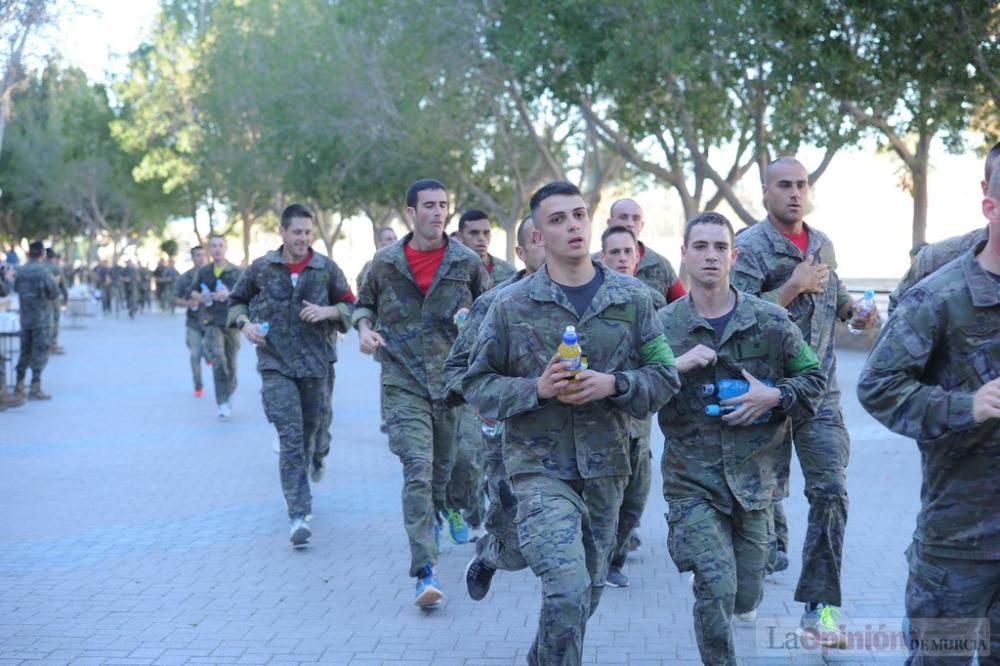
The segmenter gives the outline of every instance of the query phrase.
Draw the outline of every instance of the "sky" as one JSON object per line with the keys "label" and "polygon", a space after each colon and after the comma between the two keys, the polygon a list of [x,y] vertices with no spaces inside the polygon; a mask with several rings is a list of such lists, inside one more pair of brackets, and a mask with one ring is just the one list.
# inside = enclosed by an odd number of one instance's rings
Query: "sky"
{"label": "sky", "polygon": [[[912,203],[909,195],[898,187],[900,163],[892,154],[877,153],[871,140],[863,148],[840,151],[814,190],[814,211],[806,220],[829,235],[836,248],[840,276],[858,280],[857,288],[865,288],[864,278],[898,278],[910,263]],[[128,56],[148,34],[158,12],[158,0],[78,0],[80,11],[65,15],[56,27],[46,35],[46,46],[60,52],[66,62],[82,68],[95,81],[107,81],[126,72]],[[980,211],[982,160],[972,150],[957,156],[947,154],[937,142],[932,155],[928,240],[933,241],[959,234],[984,224]],[[680,258],[679,230],[683,220],[676,197],[666,191],[652,191],[634,195],[646,210],[647,225],[642,239],[677,264]],[[353,219],[345,227],[349,236],[334,248],[334,257],[351,276],[374,251],[369,222]],[[593,244],[598,244],[610,201],[617,193],[608,193],[594,214]],[[738,187],[745,201],[759,202],[759,185],[750,173]],[[498,256],[504,255],[505,243],[503,231],[495,230],[490,252]],[[808,168],[812,169],[822,156],[817,150],[799,155]],[[268,236],[255,242],[251,252],[262,251],[274,240]],[[190,221],[175,225],[180,235],[190,228]],[[762,214],[759,204],[752,209]]]}

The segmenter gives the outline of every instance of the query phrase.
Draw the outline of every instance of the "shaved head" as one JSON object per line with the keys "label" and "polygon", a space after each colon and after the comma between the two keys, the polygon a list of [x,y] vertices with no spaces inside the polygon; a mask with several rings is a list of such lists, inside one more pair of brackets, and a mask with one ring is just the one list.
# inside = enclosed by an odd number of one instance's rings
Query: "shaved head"
{"label": "shaved head", "polygon": [[796,166],[806,173],[808,173],[802,163],[794,157],[786,156],[776,158],[767,164],[765,171],[764,186],[772,183],[780,167],[791,166]]}

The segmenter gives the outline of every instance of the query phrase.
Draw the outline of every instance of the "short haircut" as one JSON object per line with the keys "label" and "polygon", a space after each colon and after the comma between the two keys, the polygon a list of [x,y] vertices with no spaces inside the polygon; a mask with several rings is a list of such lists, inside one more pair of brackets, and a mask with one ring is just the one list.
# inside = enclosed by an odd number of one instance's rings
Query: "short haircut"
{"label": "short haircut", "polygon": [[726,217],[719,213],[712,211],[706,211],[689,220],[685,225],[683,241],[685,246],[687,246],[692,228],[697,225],[706,224],[714,224],[725,227],[728,231],[731,239],[731,244],[735,244],[735,233],[732,224]]}
{"label": "short haircut", "polygon": [[438,180],[427,178],[416,180],[407,190],[406,195],[406,206],[412,208],[416,208],[419,199],[418,196],[419,192],[427,190],[442,190],[447,192],[447,188]]}
{"label": "short haircut", "polygon": [[606,247],[606,241],[611,235],[618,234],[626,234],[631,237],[633,244],[637,246],[637,240],[634,233],[631,230],[624,226],[612,226],[605,229],[601,236],[601,247],[603,252]]}
{"label": "short haircut", "polygon": [[201,251],[204,252],[205,250],[204,246],[199,245],[195,245],[191,247],[190,253],[193,259],[195,252]]}
{"label": "short haircut", "polygon": [[987,196],[1000,201],[1000,169],[998,169],[993,171],[993,172],[988,183]]}
{"label": "short haircut", "polygon": [[[787,163],[793,163],[804,167],[800,161],[793,156],[780,156],[770,161],[765,167],[764,180],[765,186],[769,181],[773,168],[779,165]],[[808,176],[808,170],[807,172],[807,178]]]}
{"label": "short haircut", "polygon": [[44,245],[42,241],[38,240],[39,241],[34,241],[29,244],[28,256],[34,258],[38,258],[42,257],[45,253],[45,249]]}
{"label": "short haircut", "polygon": [[533,218],[529,215],[522,220],[519,224],[516,231],[516,240],[518,247],[526,248],[529,241],[528,237],[532,230],[533,232],[534,222]]}
{"label": "short haircut", "polygon": [[483,211],[479,209],[469,209],[460,216],[458,226],[458,231],[463,231],[467,222],[482,220],[484,219],[489,220],[489,216]]}
{"label": "short haircut", "polygon": [[993,171],[993,164],[1000,156],[1000,142],[996,142],[990,149],[986,157],[984,168],[985,179],[989,184]]}
{"label": "short haircut", "polygon": [[287,206],[281,213],[280,222],[282,229],[288,229],[293,219],[306,219],[313,220],[313,214],[304,206],[298,203],[294,203]]}
{"label": "short haircut", "polygon": [[535,213],[542,201],[552,196],[560,195],[567,196],[583,196],[578,187],[566,181],[553,181],[541,187],[531,196],[529,206],[532,213]]}
{"label": "short haircut", "polygon": [[376,233],[376,237],[381,241],[382,235],[386,232],[391,232],[395,234],[395,232],[393,228],[389,226],[384,226],[377,229]]}
{"label": "short haircut", "polygon": [[611,205],[609,209],[609,217],[613,219],[615,207],[620,203],[627,201],[633,201],[631,202],[636,203],[633,199],[627,197],[621,198],[614,201]]}

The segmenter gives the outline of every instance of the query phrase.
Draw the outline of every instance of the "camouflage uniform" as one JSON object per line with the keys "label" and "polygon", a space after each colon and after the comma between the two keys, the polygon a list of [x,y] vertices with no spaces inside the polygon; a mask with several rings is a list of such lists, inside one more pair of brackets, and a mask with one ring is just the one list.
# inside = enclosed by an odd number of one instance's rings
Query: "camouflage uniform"
{"label": "camouflage uniform", "polygon": [[641,241],[637,241],[638,248],[641,256],[634,276],[652,289],[661,293],[666,298],[670,289],[678,279],[678,276],[668,259],[646,246]]}
{"label": "camouflage uniform", "polygon": [[[228,303],[213,300],[209,306],[201,305],[199,309],[203,331],[203,341],[212,361],[215,396],[217,404],[228,403],[237,386],[237,358],[240,345],[240,334],[238,330],[227,325]],[[231,292],[240,277],[240,269],[227,261],[219,278],[215,276],[213,265],[210,261],[198,271],[194,288],[200,292],[202,285],[206,285],[210,291],[215,291],[216,279],[220,279]]]}
{"label": "camouflage uniform", "polygon": [[[644,418],[661,407],[678,390],[679,382],[671,353],[647,292],[634,281],[595,264],[605,279],[581,318],[560,287],[549,278],[546,267],[499,293],[482,325],[472,351],[469,371],[462,382],[466,397],[484,417],[506,422],[501,454],[518,501],[516,521],[521,552],[542,583],[543,599],[538,633],[529,653],[529,664],[580,664],[586,621],[596,609],[603,588],[615,536],[617,516],[630,468],[628,446],[631,417]],[[623,395],[572,407],[555,399],[539,401],[536,384],[556,349],[567,325],[575,325],[590,368],[604,373],[623,372],[631,386]]]}
{"label": "camouflage uniform", "polygon": [[[265,344],[257,346],[258,368],[262,378],[262,398],[266,417],[275,426],[280,442],[280,479],[290,519],[301,518],[312,513],[308,475],[309,467],[322,462],[322,452],[316,449],[323,438],[320,432],[330,408],[331,365],[336,361],[336,331],[346,332],[354,299],[345,276],[337,264],[324,255],[314,252],[293,287],[287,264],[282,257],[282,247],[255,260],[242,274],[230,293],[227,325],[232,326],[242,314],[255,323],[270,322]],[[341,317],[338,321],[304,322],[299,317],[304,300],[319,306],[336,305]]]}
{"label": "camouflage uniform", "polygon": [[46,265],[50,271],[57,286],[59,294],[59,298],[52,303],[52,320],[51,333],[49,342],[51,350],[56,350],[56,353],[63,353],[57,350],[60,329],[61,307],[68,302],[68,292],[62,271],[57,263],[50,261],[45,261]]}
{"label": "camouflage uniform", "polygon": [[988,238],[988,227],[983,227],[962,235],[949,238],[921,248],[907,272],[889,297],[889,315],[893,312],[906,292],[924,278],[965,253]]}
{"label": "camouflage uniform", "polygon": [[700,344],[717,350],[716,364],[692,370],[684,375],[681,391],[658,415],[665,442],[661,464],[664,496],[668,502],[668,550],[679,571],[694,571],[694,621],[696,638],[704,664],[736,664],[731,623],[733,614],[755,610],[762,597],[770,533],[769,507],[787,494],[791,450],[788,437],[790,419],[779,411],[769,423],[731,427],[704,412],[705,406],[717,400],[704,397],[700,387],[727,378],[742,379],[741,370],[790,389],[799,408],[811,413],[823,392],[825,377],[815,354],[782,308],[750,295],[737,293],[736,309],[718,344],[714,328],[696,311],[689,295],[659,311],[666,337],[678,357]]}
{"label": "camouflage uniform", "polygon": [[[384,392],[384,371],[380,363],[379,401],[381,424],[381,428],[383,432],[387,432],[386,423],[386,418]],[[362,284],[370,269],[372,261],[366,262],[357,276],[355,284],[359,292]]]}
{"label": "camouflage uniform", "polygon": [[47,265],[39,260],[31,259],[28,263],[17,268],[14,281],[14,289],[19,296],[20,318],[20,352],[16,368],[17,383],[23,382],[28,368],[31,367],[33,384],[38,382],[49,358],[52,310],[59,295],[58,287]]}
{"label": "camouflage uniform", "polygon": [[[486,491],[484,438],[480,420],[468,405],[460,405],[456,411],[455,458],[447,489],[446,501],[449,508],[462,511],[467,522],[474,528],[482,525],[485,519],[486,509],[484,498]],[[488,255],[489,266],[487,270],[493,285],[498,285],[505,282],[518,271],[513,265],[501,259]]]}
{"label": "camouflage uniform", "polygon": [[[917,440],[922,462],[921,508],[912,544],[907,552],[910,572],[906,590],[906,603],[912,638],[940,637],[939,628],[925,626],[920,620],[927,618],[990,618],[990,658],[979,663],[995,663],[1000,649],[1000,524],[997,520],[996,484],[1000,474],[1000,420],[994,418],[977,425],[973,418],[973,395],[979,388],[1000,376],[1000,283],[980,266],[974,255],[986,244],[982,240],[979,245],[917,284],[902,297],[874,347],[858,380],[858,396],[865,409],[892,431]],[[914,651],[911,663],[968,663],[968,659],[936,660]]]}
{"label": "camouflage uniform", "polygon": [[[205,352],[203,339],[204,335],[203,327],[200,320],[200,306],[195,309],[186,309],[185,322],[185,328],[186,344],[189,350],[190,365],[195,389],[200,391],[203,387],[201,361]],[[174,294],[176,298],[189,299],[192,291],[199,292],[201,287],[197,282],[197,268],[192,268],[179,277],[176,281],[174,287]]]}
{"label": "camouflage uniform", "polygon": [[[849,456],[849,436],[843,421],[834,350],[834,328],[841,307],[852,300],[836,272],[837,265],[833,246],[828,236],[805,224],[808,234],[808,256],[819,254],[820,261],[829,268],[830,276],[823,294],[801,294],[786,306],[789,317],[801,330],[804,338],[815,352],[827,379],[826,390],[813,415],[793,413],[794,445],[806,483],[805,493],[810,505],[807,532],[804,540],[802,572],[795,593],[795,600],[806,603],[822,602],[836,606],[841,604],[840,574],[848,507],[846,472]],[[777,301],[777,289],[789,279],[795,267],[805,259],[801,251],[766,219],[737,236],[735,246],[739,251],[732,274],[732,283],[737,289],[773,302]],[[787,543],[786,533],[777,535],[778,540]]]}
{"label": "camouflage uniform", "polygon": [[[517,504],[502,457],[502,436],[490,437],[482,434],[479,418],[473,412],[480,438],[480,450],[482,454],[482,466],[486,479],[486,491],[489,501],[482,523],[487,532],[476,541],[476,552],[481,561],[493,569],[516,571],[528,567],[520,551],[515,520]],[[447,383],[447,399],[450,404],[460,405],[465,402],[461,384],[469,365],[469,354],[490,306],[503,289],[526,277],[526,271],[520,270],[475,301],[445,363]]]}
{"label": "camouflage uniform", "polygon": [[[616,545],[612,555],[611,566],[619,569],[624,566],[627,558],[629,537],[634,529],[638,527],[647,501],[651,484],[651,460],[652,456],[650,444],[651,416],[643,419],[633,419],[630,431],[629,452],[631,473],[626,485],[622,503],[620,508],[616,533]],[[646,285],[656,311],[666,306],[666,297],[658,290]]]}
{"label": "camouflage uniform", "polygon": [[456,241],[444,236],[447,247],[427,294],[423,295],[417,286],[403,249],[412,238],[412,232],[399,241],[376,252],[371,267],[360,288],[353,321],[355,326],[365,317],[387,343],[376,352],[376,358],[382,365],[384,398],[390,449],[402,461],[404,481],[402,497],[404,521],[411,548],[410,576],[416,576],[425,563],[435,564],[438,556],[434,533],[434,514],[446,507],[446,488],[454,459],[455,414],[444,402],[444,360],[458,332],[453,318],[458,309],[466,308],[489,287],[489,278],[478,255]]}

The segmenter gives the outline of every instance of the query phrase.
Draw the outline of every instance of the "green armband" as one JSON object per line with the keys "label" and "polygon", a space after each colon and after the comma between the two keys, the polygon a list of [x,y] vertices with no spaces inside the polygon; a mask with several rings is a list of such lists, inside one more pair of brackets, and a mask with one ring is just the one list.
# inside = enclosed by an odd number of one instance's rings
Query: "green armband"
{"label": "green armband", "polygon": [[793,357],[785,361],[785,370],[786,374],[794,374],[804,370],[819,366],[819,361],[815,353],[809,345],[803,342],[798,353]]}
{"label": "green armband", "polygon": [[675,358],[671,348],[667,342],[664,335],[660,334],[655,338],[643,344],[640,350],[641,358],[643,365],[657,363],[669,366],[675,366]]}

